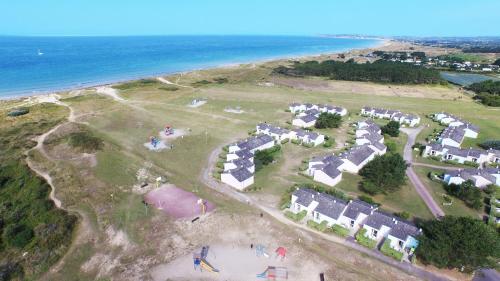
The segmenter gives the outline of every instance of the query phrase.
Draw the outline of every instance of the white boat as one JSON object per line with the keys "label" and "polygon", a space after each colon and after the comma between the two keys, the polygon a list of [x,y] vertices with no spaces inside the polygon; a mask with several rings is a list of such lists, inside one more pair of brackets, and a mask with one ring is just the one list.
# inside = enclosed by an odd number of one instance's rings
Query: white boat
{"label": "white boat", "polygon": [[38,49],[38,55],[40,56],[44,54],[44,53],[39,50],[41,49]]}

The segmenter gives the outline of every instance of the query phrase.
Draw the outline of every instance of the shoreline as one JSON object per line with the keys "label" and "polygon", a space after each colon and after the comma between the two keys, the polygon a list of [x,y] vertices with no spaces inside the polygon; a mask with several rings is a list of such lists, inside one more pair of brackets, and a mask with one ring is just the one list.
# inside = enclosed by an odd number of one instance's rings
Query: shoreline
{"label": "shoreline", "polygon": [[202,71],[216,69],[228,69],[250,64],[261,64],[286,60],[296,59],[297,60],[311,59],[343,53],[349,53],[355,51],[369,50],[369,49],[386,47],[397,41],[390,39],[379,39],[374,38],[370,40],[379,41],[370,46],[358,48],[353,48],[325,53],[316,53],[300,55],[286,55],[263,59],[260,59],[243,62],[223,63],[212,66],[210,66],[182,71],[178,71],[141,76],[128,79],[119,79],[111,81],[105,81],[94,84],[87,85],[79,87],[79,86],[62,89],[28,93],[11,95],[11,96],[0,97],[0,103],[5,102],[22,100],[53,95],[67,94],[73,91],[79,91],[91,89],[99,87],[105,87],[123,83],[133,82],[145,79],[155,79],[159,77],[165,77],[199,71]]}

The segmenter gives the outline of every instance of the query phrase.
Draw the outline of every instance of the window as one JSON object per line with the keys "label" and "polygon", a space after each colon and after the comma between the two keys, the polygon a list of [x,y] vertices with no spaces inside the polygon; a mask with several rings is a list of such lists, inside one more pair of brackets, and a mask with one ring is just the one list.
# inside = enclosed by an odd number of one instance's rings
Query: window
{"label": "window", "polygon": [[449,154],[450,155],[446,155],[448,156],[447,159],[450,160],[454,157],[453,156]]}
{"label": "window", "polygon": [[431,155],[435,155],[436,153],[436,151],[432,150],[431,153]]}
{"label": "window", "polygon": [[299,211],[300,211],[301,208],[299,204],[296,204],[296,210]]}
{"label": "window", "polygon": [[399,239],[399,243],[398,243],[400,248],[402,248],[404,244],[404,242],[400,240]]}
{"label": "window", "polygon": [[472,162],[475,163],[477,162],[477,158],[472,158]]}
{"label": "window", "polygon": [[315,218],[318,220],[320,216],[321,215],[317,212],[315,212]]}
{"label": "window", "polygon": [[377,237],[378,231],[374,229],[372,229],[372,237]]}
{"label": "window", "polygon": [[350,226],[353,227],[354,227],[354,225],[355,221],[353,220],[350,221]]}

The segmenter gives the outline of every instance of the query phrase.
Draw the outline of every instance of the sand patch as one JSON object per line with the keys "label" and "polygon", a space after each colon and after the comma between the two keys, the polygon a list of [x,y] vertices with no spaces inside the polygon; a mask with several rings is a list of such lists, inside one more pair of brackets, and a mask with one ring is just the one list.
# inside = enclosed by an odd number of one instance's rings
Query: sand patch
{"label": "sand patch", "polygon": [[[202,206],[198,203],[199,197],[193,193],[185,191],[170,184],[166,184],[147,193],[145,197],[145,201],[156,208],[163,211],[164,213],[177,219],[184,218],[192,219],[193,218],[202,215]],[[205,200],[206,211],[207,213],[212,211],[216,208],[214,204]]]}
{"label": "sand patch", "polygon": [[229,113],[240,114],[244,113],[246,111],[244,111],[239,107],[234,108],[228,107],[229,108],[225,108],[224,111]]}
{"label": "sand patch", "polygon": [[159,140],[156,146],[153,146],[151,143],[151,142],[144,143],[144,146],[151,151],[157,151],[155,152],[161,151],[167,149],[171,149],[171,146],[165,143],[164,141],[160,140]]}
{"label": "sand patch", "polygon": [[173,129],[173,133],[168,135],[165,134],[165,131],[160,131],[159,134],[158,134],[161,139],[166,140],[173,140],[178,138],[181,137],[181,138],[188,134],[188,130],[180,129]]}
{"label": "sand patch", "polygon": [[115,100],[118,101],[126,101],[118,94],[118,90],[108,86],[102,86],[100,87],[96,87],[96,92],[102,94],[109,96]]}
{"label": "sand patch", "polygon": [[199,107],[207,103],[207,101],[205,100],[195,100],[186,106],[189,106],[187,107],[195,108]]}
{"label": "sand patch", "polygon": [[[306,281],[315,280],[321,269],[318,265],[306,260],[300,260],[293,256],[287,256],[283,261],[279,258],[275,258],[275,251],[278,245],[264,245],[269,256],[267,259],[265,256],[257,256],[256,250],[241,245],[211,245],[208,253],[207,260],[213,267],[219,270],[219,274],[203,270],[204,271],[194,270],[193,259],[193,253],[182,256],[167,264],[160,265],[153,268],[150,273],[153,280],[163,281],[169,278],[173,280],[233,280],[244,281],[267,280],[257,278],[256,275],[265,271],[268,266],[286,267],[288,272],[288,280],[301,281]],[[195,252],[199,252],[198,248]]]}

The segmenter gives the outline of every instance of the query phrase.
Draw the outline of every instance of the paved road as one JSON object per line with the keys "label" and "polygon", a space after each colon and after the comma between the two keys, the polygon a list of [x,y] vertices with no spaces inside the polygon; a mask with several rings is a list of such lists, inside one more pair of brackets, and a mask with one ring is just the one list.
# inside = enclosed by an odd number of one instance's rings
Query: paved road
{"label": "paved road", "polygon": [[216,163],[223,146],[220,146],[211,152],[209,157],[207,166],[202,171],[200,177],[201,181],[211,188],[236,200],[255,207],[261,210],[280,222],[295,228],[303,230],[316,235],[326,240],[333,242],[338,243],[374,258],[384,263],[399,269],[409,274],[425,280],[440,281],[449,280],[449,279],[432,272],[427,271],[422,268],[409,263],[399,262],[377,251],[371,250],[356,243],[352,238],[346,239],[316,231],[302,224],[296,223],[285,217],[283,213],[278,209],[264,204],[244,194],[239,192],[233,188],[214,179],[212,175]]}
{"label": "paved road", "polygon": [[474,276],[473,281],[496,281],[500,280],[500,273],[497,271],[493,269],[482,269],[478,271],[474,274]]}
{"label": "paved road", "polygon": [[415,172],[412,166],[413,160],[412,147],[415,143],[416,138],[423,128],[423,126],[416,128],[403,128],[400,130],[408,135],[408,139],[406,144],[404,148],[404,154],[403,156],[405,161],[410,164],[406,172],[407,175],[419,195],[424,201],[427,206],[433,215],[437,218],[441,217],[445,215],[442,210],[432,197],[427,188]]}

